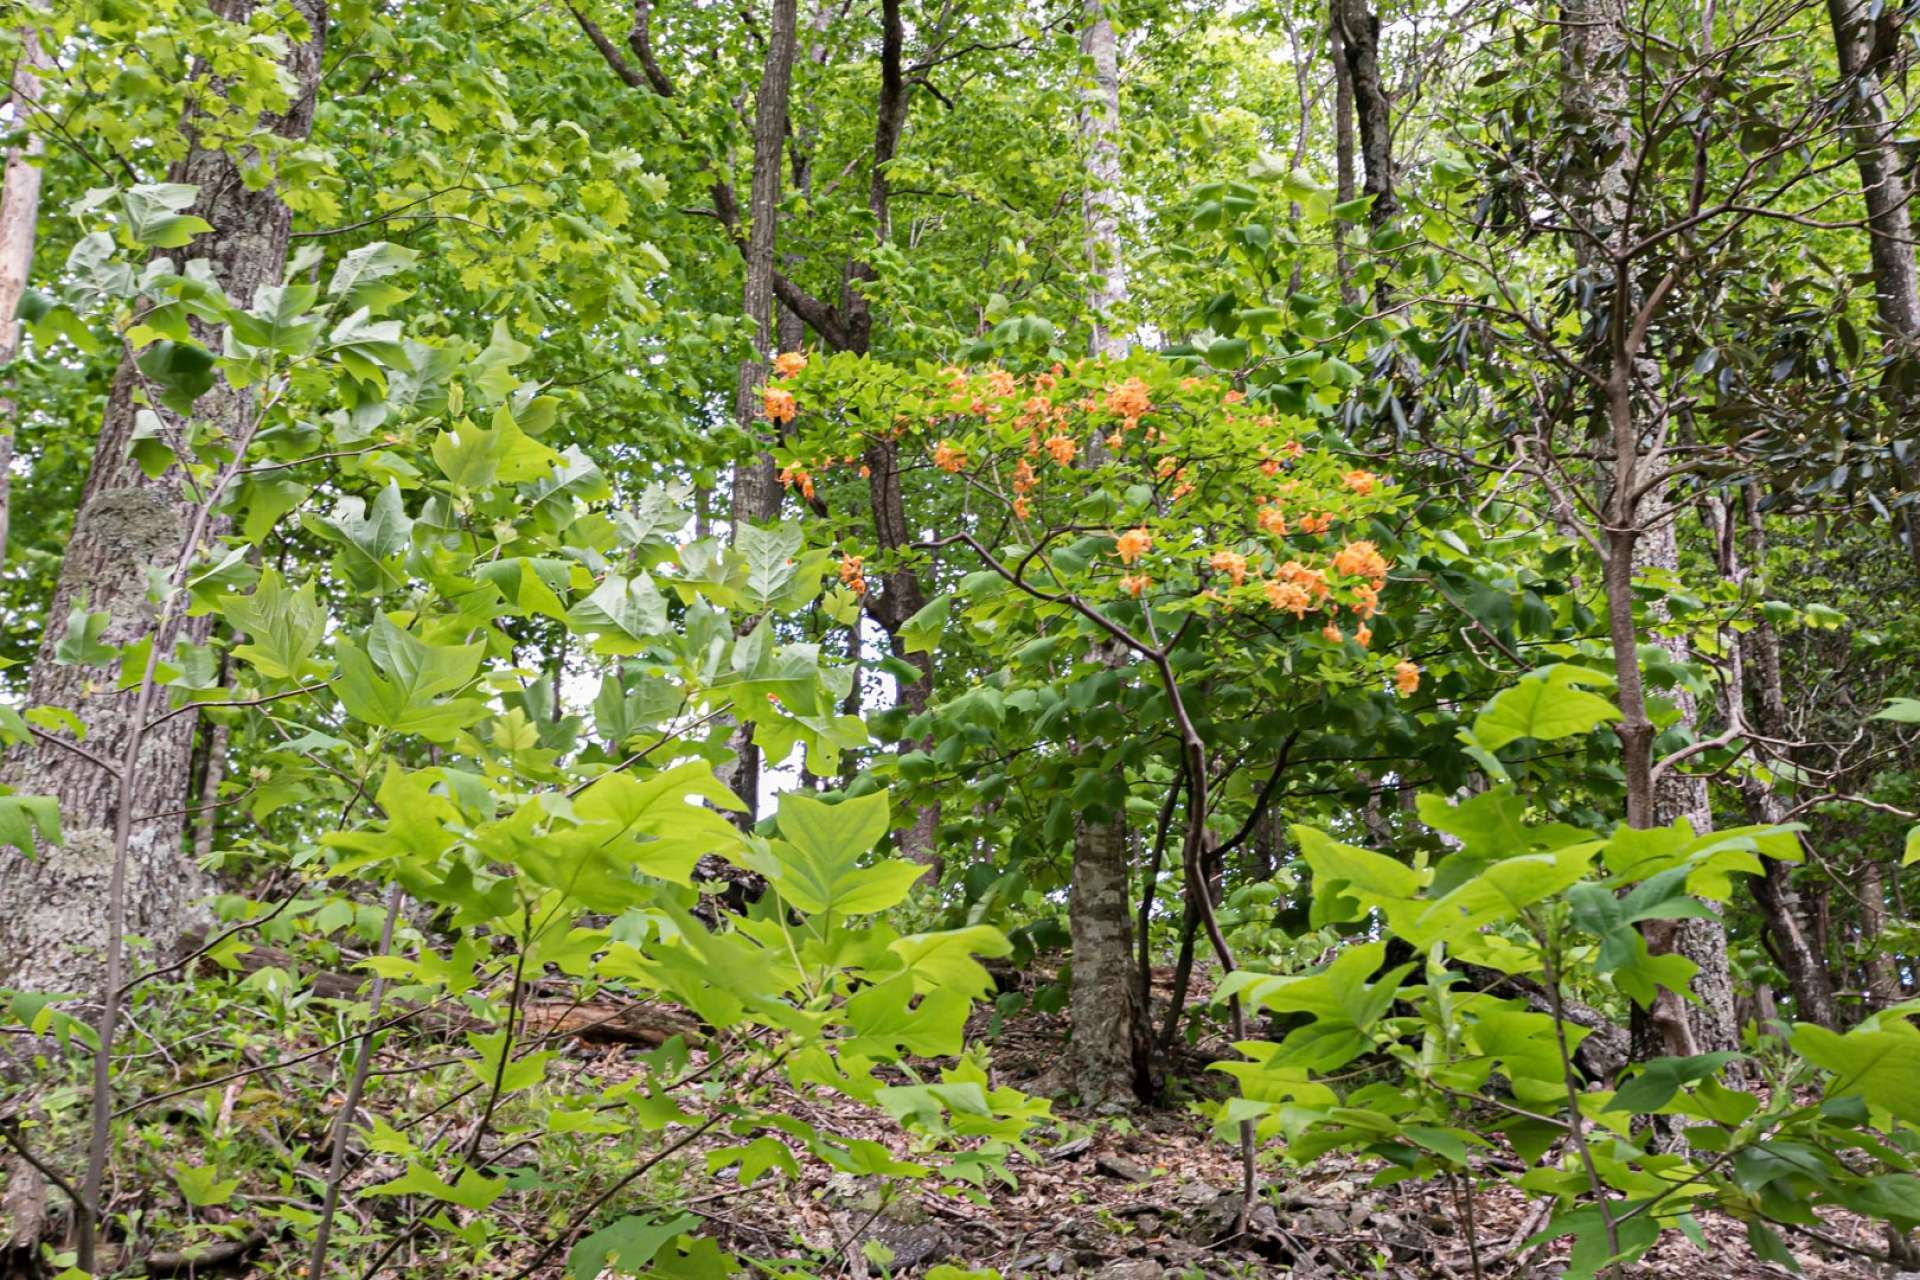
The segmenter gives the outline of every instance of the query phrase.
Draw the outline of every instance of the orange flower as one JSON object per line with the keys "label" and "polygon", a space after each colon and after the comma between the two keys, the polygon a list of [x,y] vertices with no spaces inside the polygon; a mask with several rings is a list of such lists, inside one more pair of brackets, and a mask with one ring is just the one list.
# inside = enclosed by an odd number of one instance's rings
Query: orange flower
{"label": "orange flower", "polygon": [[784,485],[790,486],[796,484],[802,485],[807,496],[811,497],[811,477],[807,471],[797,466],[789,466],[780,471],[777,478]]}
{"label": "orange flower", "polygon": [[1369,495],[1377,485],[1377,479],[1373,473],[1363,470],[1350,470],[1344,474],[1343,481],[1350,490],[1361,496]]}
{"label": "orange flower", "polygon": [[779,353],[773,360],[773,369],[776,375],[782,377],[791,377],[807,367],[807,358],[801,351]]}
{"label": "orange flower", "polygon": [[1339,627],[1332,622],[1323,628],[1322,635],[1329,642],[1335,644],[1342,644],[1345,638]]}
{"label": "orange flower", "polygon": [[964,450],[946,440],[942,440],[936,447],[934,453],[934,462],[938,468],[949,473],[957,473],[967,465],[967,456]]}
{"label": "orange flower", "polygon": [[1364,619],[1372,616],[1378,610],[1378,589],[1370,584],[1355,588],[1356,601],[1352,607],[1354,613]]}
{"label": "orange flower", "polygon": [[1234,585],[1239,587],[1244,582],[1248,563],[1244,555],[1229,551],[1219,551],[1211,556],[1209,563],[1214,570],[1229,575]]}
{"label": "orange flower", "polygon": [[1260,463],[1260,469],[1266,476],[1271,477],[1275,475],[1279,472],[1281,464],[1276,460],[1272,459],[1268,459]]}
{"label": "orange flower", "polygon": [[1311,599],[1306,590],[1294,583],[1283,581],[1270,581],[1266,584],[1265,593],[1269,603],[1275,610],[1292,611],[1297,618],[1304,616],[1311,604]]}
{"label": "orange flower", "polygon": [[1045,448],[1057,464],[1064,466],[1071,465],[1078,449],[1073,439],[1067,435],[1057,434],[1045,440]]}
{"label": "orange flower", "polygon": [[1019,494],[1025,494],[1035,487],[1038,483],[1036,474],[1027,459],[1021,458],[1016,466],[1012,483],[1015,492]]}
{"label": "orange flower", "polygon": [[1164,479],[1174,475],[1179,468],[1179,464],[1176,458],[1169,456],[1161,459],[1156,468],[1156,478]]}
{"label": "orange flower", "polygon": [[1317,534],[1325,532],[1331,526],[1331,516],[1325,513],[1301,517],[1298,522],[1299,529],[1302,533],[1311,534]]}
{"label": "orange flower", "polygon": [[1270,534],[1277,537],[1285,536],[1287,532],[1287,523],[1284,513],[1279,507],[1271,505],[1263,505],[1259,511],[1257,519],[1259,527]]}
{"label": "orange flower", "polygon": [[1395,684],[1398,694],[1403,697],[1411,695],[1418,690],[1420,683],[1420,668],[1414,662],[1402,660],[1394,667]]}
{"label": "orange flower", "polygon": [[1194,491],[1195,486],[1190,482],[1183,481],[1175,486],[1170,495],[1170,500],[1177,501]]}
{"label": "orange flower", "polygon": [[1348,544],[1333,556],[1333,565],[1336,571],[1343,574],[1371,579],[1382,577],[1387,569],[1387,564],[1372,541],[1357,541]]}
{"label": "orange flower", "polygon": [[846,585],[857,595],[864,595],[868,589],[862,566],[863,557],[855,555],[842,557],[839,566],[839,576],[842,583]]}
{"label": "orange flower", "polygon": [[1137,377],[1128,379],[1108,392],[1107,407],[1115,414],[1126,419],[1136,419],[1151,409],[1150,392],[1145,382]]}
{"label": "orange flower", "polygon": [[1120,584],[1132,597],[1137,598],[1141,595],[1144,589],[1150,585],[1151,579],[1145,574],[1128,574],[1121,577]]}
{"label": "orange flower", "polygon": [[1277,572],[1282,580],[1300,587],[1303,591],[1308,592],[1315,598],[1324,598],[1329,592],[1323,572],[1303,565],[1297,561],[1290,560],[1283,564]]}
{"label": "orange flower", "polygon": [[1024,496],[1015,497],[1012,507],[1017,517],[1023,520],[1030,518],[1030,505],[1028,499]]}
{"label": "orange flower", "polygon": [[1117,453],[1123,447],[1125,442],[1123,434],[1119,431],[1114,431],[1107,437],[1105,442],[1109,449]]}
{"label": "orange flower", "polygon": [[1015,393],[1017,385],[1014,376],[1005,370],[995,369],[988,374],[988,389],[990,394],[1001,397],[1010,397]]}
{"label": "orange flower", "polygon": [[864,464],[859,468],[859,474],[861,478],[868,478],[871,474],[871,466]]}
{"label": "orange flower", "polygon": [[1236,389],[1237,390],[1228,390],[1223,396],[1223,402],[1229,405],[1239,403],[1245,399],[1244,393]]}
{"label": "orange flower", "polygon": [[1355,632],[1353,638],[1363,649],[1369,647],[1372,636],[1370,628],[1363,624]]}
{"label": "orange flower", "polygon": [[1151,533],[1145,527],[1137,527],[1119,536],[1116,545],[1116,550],[1123,563],[1130,565],[1153,546]]}
{"label": "orange flower", "polygon": [[776,388],[765,388],[763,392],[762,412],[764,417],[777,423],[784,423],[792,421],[798,411],[792,392]]}

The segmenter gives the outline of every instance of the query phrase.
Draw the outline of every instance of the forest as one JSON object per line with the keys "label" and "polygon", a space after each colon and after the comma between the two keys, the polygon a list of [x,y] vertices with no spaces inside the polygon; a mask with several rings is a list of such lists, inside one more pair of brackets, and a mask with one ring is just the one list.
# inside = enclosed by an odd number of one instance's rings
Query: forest
{"label": "forest", "polygon": [[0,1277],[1003,1279],[1893,1278],[1920,1271],[1920,555],[1919,0],[0,0]]}

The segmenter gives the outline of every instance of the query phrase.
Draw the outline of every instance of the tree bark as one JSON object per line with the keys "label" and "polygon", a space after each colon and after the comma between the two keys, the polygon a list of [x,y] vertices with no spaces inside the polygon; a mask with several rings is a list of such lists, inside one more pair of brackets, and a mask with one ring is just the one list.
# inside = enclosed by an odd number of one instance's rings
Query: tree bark
{"label": "tree bark", "polygon": [[[1627,792],[1627,824],[1636,828],[1660,826],[1685,816],[1702,834],[1713,829],[1705,782],[1670,773],[1656,783],[1653,726],[1638,657],[1640,626],[1634,615],[1634,581],[1644,568],[1678,566],[1677,532],[1667,485],[1641,493],[1647,477],[1659,471],[1662,455],[1643,422],[1646,389],[1660,385],[1658,370],[1644,351],[1644,329],[1635,313],[1646,303],[1631,294],[1629,166],[1636,151],[1625,56],[1630,44],[1625,0],[1571,0],[1563,5],[1562,55],[1567,73],[1561,108],[1580,129],[1582,157],[1568,169],[1573,180],[1564,198],[1583,212],[1590,231],[1572,235],[1577,270],[1592,277],[1596,294],[1607,298],[1607,330],[1591,357],[1605,374],[1598,399],[1602,434],[1611,445],[1612,468],[1604,487],[1606,561],[1603,577],[1621,720],[1617,725]],[[1679,993],[1661,990],[1646,1017],[1666,1053],[1677,1057],[1739,1047],[1724,927],[1716,920],[1650,921],[1642,927],[1651,953],[1682,953],[1700,967],[1692,985],[1700,1003],[1689,1006]],[[1658,640],[1678,662],[1689,661],[1692,647],[1683,635]],[[1691,693],[1676,688],[1674,696],[1688,730],[1698,723]]]}
{"label": "tree bark", "polygon": [[[1798,1018],[1830,1029],[1838,1026],[1832,979],[1824,958],[1812,943],[1790,864],[1774,859],[1764,859],[1762,876],[1751,881],[1752,892],[1774,942],[1774,955],[1789,985]],[[1763,617],[1736,640],[1743,685],[1753,691],[1751,716],[1760,734],[1777,742],[1789,737],[1778,635]],[[1749,776],[1741,784],[1749,819],[1761,823],[1779,823],[1787,808],[1772,788]],[[1762,564],[1766,553],[1766,536],[1756,488],[1749,484],[1741,494],[1749,564]],[[1740,538],[1732,527],[1721,535],[1728,559],[1722,574],[1743,581],[1731,559]],[[1729,695],[1745,702],[1743,688]],[[1730,523],[1740,519],[1728,512]]]}
{"label": "tree bark", "polygon": [[1870,1013],[1888,1008],[1899,1001],[1901,993],[1900,978],[1883,938],[1887,921],[1885,897],[1886,887],[1884,870],[1880,861],[1869,855],[1860,862],[1855,878],[1856,892],[1859,900],[1861,941],[1865,959],[1865,1010]]}
{"label": "tree bark", "polygon": [[[152,479],[128,458],[135,425],[134,369],[123,359],[110,391],[101,430],[48,616],[50,624],[31,669],[29,703],[70,709],[87,725],[86,749],[103,759],[119,760],[136,731],[137,688],[115,693],[110,673],[55,663],[54,652],[70,611],[84,600],[87,610],[110,615],[103,642],[119,646],[147,634],[151,619],[145,570],[156,565],[171,571],[184,552],[191,510],[177,469]],[[59,747],[38,741],[7,768],[6,780],[20,792],[56,797],[66,838],[62,846],[45,848],[36,859],[0,858],[0,899],[12,907],[0,920],[0,985],[67,992],[97,986],[105,966],[107,884],[112,868],[120,788],[113,776]],[[176,715],[146,732],[126,796],[134,821],[127,856],[127,930],[170,950],[190,920],[207,883],[183,852],[183,836],[196,716]],[[192,212],[212,225],[186,252],[207,259],[229,296],[249,305],[259,287],[277,282],[283,268],[293,217],[274,185],[250,186],[236,157],[196,146],[170,171],[169,180],[199,188]],[[286,113],[263,119],[260,126],[290,140],[308,136],[321,69],[325,16],[322,0],[296,0],[296,10],[309,26],[308,39],[289,41],[285,63],[292,93]],[[250,410],[249,394],[219,381],[196,406],[196,420],[233,439]],[[211,618],[175,622],[153,641],[163,655],[181,641],[204,643]],[[224,0],[215,10],[229,21],[245,22],[256,0]],[[218,352],[219,332],[199,326],[196,337]]]}
{"label": "tree bark", "polygon": [[[1842,103],[1866,209],[1876,308],[1890,353],[1912,359],[1920,342],[1920,271],[1916,270],[1909,184],[1897,141],[1895,119],[1874,70],[1875,25],[1867,0],[1826,0],[1842,80]],[[1911,506],[1900,509],[1898,536],[1904,536],[1910,558],[1920,569],[1920,527]],[[1889,381],[1903,389],[1893,408],[1898,417],[1910,413],[1912,374],[1897,370]],[[1911,474],[1895,459],[1893,465],[1903,488],[1911,488]]]}
{"label": "tree bark", "polygon": [[[29,280],[36,236],[41,177],[37,162],[45,147],[38,130],[29,129],[21,146],[8,150],[0,196],[0,377],[5,377],[17,355],[20,338],[18,309]],[[11,469],[16,447],[17,411],[9,386],[0,386],[0,565],[5,562],[10,525]],[[16,125],[25,122],[40,98],[37,70],[44,66],[36,31],[28,26],[21,31],[21,51],[11,77],[11,98]]]}
{"label": "tree bark", "polygon": [[[1151,1038],[1131,944],[1129,888],[1131,861],[1124,804],[1109,815],[1084,815],[1075,823],[1070,911],[1072,958],[1070,1059],[1073,1075],[1085,1104],[1126,1105],[1151,1096]],[[1118,143],[1119,109],[1116,39],[1101,0],[1087,0],[1080,49],[1093,79],[1080,110],[1079,129],[1085,161],[1085,185],[1082,208],[1089,267],[1090,351],[1097,358],[1121,358],[1129,344],[1113,323],[1113,310],[1128,300],[1128,279],[1119,234],[1118,210],[1121,175]],[[1097,645],[1093,657],[1112,666],[1124,662],[1124,652]],[[1097,438],[1088,445],[1083,465],[1099,463]]]}
{"label": "tree bark", "polygon": [[[1374,197],[1368,211],[1369,227],[1377,231],[1389,223],[1398,209],[1391,145],[1391,105],[1382,80],[1379,57],[1380,22],[1377,14],[1368,8],[1365,0],[1333,0],[1333,21],[1339,48],[1346,67],[1364,169],[1363,194]],[[1386,288],[1384,279],[1376,280],[1375,293],[1379,298]]]}
{"label": "tree bark", "polygon": [[[735,418],[742,431],[758,442],[763,434],[759,394],[767,380],[775,326],[773,286],[778,216],[797,29],[797,0],[773,0],[753,123],[753,155],[743,255],[744,264],[743,311],[751,328],[752,351],[739,365],[735,399]],[[777,520],[783,495],[772,452],[761,446],[734,466],[731,518],[732,539],[737,546],[741,528]],[[720,771],[721,780],[747,804],[736,820],[749,831],[758,820],[763,759],[750,722],[740,722],[729,737],[735,759]]]}
{"label": "tree bark", "polygon": [[[1334,122],[1336,165],[1336,200],[1343,204],[1356,198],[1354,102],[1353,84],[1341,34],[1341,23],[1337,11],[1329,22],[1331,51],[1335,77]],[[1360,294],[1353,280],[1345,223],[1337,217],[1331,225],[1341,300],[1347,306],[1357,305]],[[1336,10],[1341,0],[1335,0]]]}
{"label": "tree bark", "polygon": [[1130,861],[1125,821],[1082,821],[1076,827],[1073,876],[1069,896],[1072,955],[1070,994],[1072,1037],[1069,1047],[1072,1079],[1084,1106],[1130,1105],[1151,1095],[1150,1040],[1133,961],[1129,885]]}

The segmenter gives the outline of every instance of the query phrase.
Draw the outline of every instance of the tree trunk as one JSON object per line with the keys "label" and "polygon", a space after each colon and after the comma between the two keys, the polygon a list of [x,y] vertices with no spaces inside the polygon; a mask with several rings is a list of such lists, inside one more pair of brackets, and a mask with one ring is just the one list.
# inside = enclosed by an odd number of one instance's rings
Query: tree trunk
{"label": "tree trunk", "polygon": [[[1787,980],[1799,1019],[1832,1029],[1838,1026],[1831,975],[1820,951],[1811,943],[1790,863],[1765,858],[1763,874],[1749,883],[1773,941],[1775,958]],[[1782,742],[1789,737],[1778,635],[1763,617],[1736,640],[1743,685],[1755,692],[1751,713],[1755,726],[1763,737]],[[1776,793],[1763,782],[1749,777],[1741,783],[1749,819],[1759,823],[1779,823],[1787,808]],[[1743,489],[1742,502],[1749,563],[1760,564],[1766,553],[1765,531],[1756,488],[1750,484]],[[1730,528],[1722,535],[1730,556],[1740,537]],[[1741,699],[1745,690],[1737,690],[1732,696]]]}
{"label": "tree trunk", "polygon": [[1856,892],[1859,900],[1861,945],[1865,958],[1865,1006],[1869,1014],[1887,1008],[1900,1001],[1901,983],[1892,958],[1884,943],[1886,920],[1884,869],[1878,859],[1868,856],[1861,861],[1855,878]]}
{"label": "tree trunk", "polygon": [[[1390,101],[1383,84],[1379,58],[1380,21],[1378,15],[1367,7],[1365,0],[1333,0],[1333,19],[1338,45],[1346,66],[1364,169],[1363,194],[1374,197],[1368,211],[1368,226],[1376,232],[1390,223],[1398,208],[1392,154]],[[1374,286],[1375,306],[1384,306],[1389,291],[1384,273],[1377,273]]]}
{"label": "tree trunk", "polygon": [[1072,1037],[1069,1047],[1072,1079],[1084,1106],[1129,1105],[1151,1094],[1149,1034],[1139,996],[1132,952],[1129,883],[1130,862],[1125,821],[1083,821],[1077,825],[1069,902],[1072,955],[1070,996]]}
{"label": "tree trunk", "polygon": [[[149,633],[148,566],[172,570],[184,553],[190,514],[177,469],[152,479],[128,458],[135,424],[134,371],[123,359],[110,391],[101,430],[48,616],[50,624],[31,668],[30,704],[70,708],[87,725],[86,750],[117,762],[134,735],[138,689],[115,692],[110,673],[55,663],[54,652],[70,612],[80,604],[111,617],[102,641],[119,646]],[[0,921],[0,985],[67,992],[96,987],[104,970],[108,886],[121,788],[107,772],[56,746],[38,741],[7,768],[5,780],[21,792],[56,797],[66,838],[62,846],[43,849],[37,859],[0,858],[0,900],[11,905]],[[146,732],[126,793],[133,820],[127,856],[126,929],[169,951],[189,921],[206,884],[182,848],[196,716],[182,713]],[[249,305],[257,289],[280,279],[293,217],[273,185],[249,186],[240,164],[226,153],[195,148],[174,167],[168,178],[199,188],[192,211],[213,227],[190,246],[186,256],[205,257],[230,296]],[[318,0],[296,0],[311,38],[289,44],[285,65],[292,93],[286,114],[264,119],[261,126],[292,140],[308,136],[321,69],[325,13]],[[197,403],[195,418],[233,438],[250,411],[250,396],[221,381]],[[163,655],[181,641],[204,642],[211,618],[175,622],[153,641]],[[255,0],[227,0],[215,9],[229,21],[246,22]],[[217,353],[220,334],[200,326],[195,335]]]}
{"label": "tree trunk", "polygon": [[[1336,200],[1343,204],[1356,198],[1355,173],[1354,100],[1352,79],[1341,35],[1341,23],[1336,11],[1330,23],[1330,45],[1335,76],[1334,121],[1336,163]],[[1331,225],[1341,300],[1345,305],[1354,306],[1359,302],[1359,291],[1354,284],[1344,221],[1336,217]]]}
{"label": "tree trunk", "polygon": [[[1896,120],[1873,70],[1874,21],[1867,0],[1826,0],[1842,80],[1842,102],[1868,217],[1869,245],[1877,309],[1891,353],[1912,359],[1920,342],[1920,273],[1916,269],[1908,183],[1897,140]],[[1911,506],[1902,508],[1897,536],[1904,536],[1911,559],[1920,568],[1920,527]],[[1903,388],[1893,408],[1897,417],[1906,417],[1914,374],[1896,369],[1889,381]],[[1903,488],[1911,487],[1912,479],[1904,464],[1891,460]]]}
{"label": "tree trunk", "polygon": [[[1124,803],[1109,816],[1083,815],[1075,825],[1070,910],[1072,958],[1070,1061],[1074,1079],[1088,1105],[1124,1104],[1151,1096],[1150,1034],[1131,942],[1129,889],[1131,862]],[[1128,280],[1118,227],[1120,168],[1118,142],[1119,106],[1115,33],[1099,0],[1087,0],[1080,51],[1091,66],[1093,82],[1080,111],[1080,132],[1086,167],[1083,215],[1090,272],[1091,353],[1097,358],[1123,358],[1129,345],[1113,324],[1112,311],[1128,299]],[[1097,645],[1094,657],[1115,666],[1124,661],[1124,653]],[[1087,446],[1086,465],[1099,463],[1097,438]]]}
{"label": "tree trunk", "polygon": [[[36,162],[45,148],[38,130],[30,130],[21,146],[7,151],[3,185],[0,189],[0,377],[4,377],[17,355],[20,338],[18,309],[29,280],[35,243],[42,172]],[[11,98],[16,126],[27,120],[39,98],[39,82],[35,71],[44,65],[35,29],[28,27],[21,31],[21,51],[11,77]],[[10,480],[16,444],[17,412],[9,387],[0,386],[0,565],[5,562],[10,522]]]}
{"label": "tree trunk", "polygon": [[[797,0],[773,0],[761,80],[756,97],[753,127],[753,153],[744,252],[743,311],[752,329],[752,353],[739,365],[735,402],[736,421],[751,438],[759,439],[761,432],[760,391],[769,377],[769,355],[774,335],[773,286],[778,215],[797,28]],[[731,520],[732,537],[737,545],[742,526],[763,524],[779,518],[782,494],[772,453],[763,447],[734,468]],[[749,831],[758,820],[762,752],[754,740],[751,722],[737,724],[728,742],[736,758],[722,772],[722,780],[747,804],[737,821]]]}
{"label": "tree trunk", "polygon": [[[1625,0],[1571,0],[1563,5],[1564,112],[1583,131],[1582,154],[1571,167],[1570,202],[1586,211],[1593,234],[1573,234],[1575,264],[1607,301],[1607,332],[1594,357],[1606,374],[1600,400],[1601,434],[1611,444],[1612,468],[1605,481],[1606,559],[1603,577],[1621,720],[1615,728],[1621,742],[1629,826],[1646,829],[1686,817],[1701,834],[1713,829],[1705,783],[1672,773],[1654,780],[1654,736],[1638,655],[1640,628],[1634,616],[1634,581],[1644,567],[1677,567],[1677,532],[1666,485],[1641,495],[1645,478],[1663,466],[1661,454],[1644,437],[1642,400],[1661,380],[1630,318],[1640,301],[1630,294],[1631,263],[1625,260],[1631,215],[1629,162],[1635,152],[1625,54],[1630,45]],[[1642,927],[1650,952],[1684,954],[1700,967],[1692,985],[1700,1003],[1689,1006],[1679,993],[1661,990],[1646,1017],[1666,1054],[1680,1056],[1739,1047],[1724,928],[1718,920],[1649,921]],[[1683,635],[1659,640],[1678,662],[1689,661],[1692,646]],[[1697,725],[1697,709],[1686,689],[1674,692],[1686,728]]]}

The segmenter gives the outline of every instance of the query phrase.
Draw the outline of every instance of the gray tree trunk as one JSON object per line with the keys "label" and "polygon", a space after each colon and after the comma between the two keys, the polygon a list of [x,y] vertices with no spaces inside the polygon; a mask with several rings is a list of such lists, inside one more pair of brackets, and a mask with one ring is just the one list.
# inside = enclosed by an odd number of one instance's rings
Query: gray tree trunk
{"label": "gray tree trunk", "polygon": [[[1083,816],[1075,825],[1070,911],[1072,956],[1070,1065],[1074,1084],[1087,1105],[1125,1105],[1150,1094],[1150,1036],[1131,939],[1129,890],[1131,861],[1125,812],[1123,807],[1104,817]],[[1122,358],[1130,345],[1114,324],[1113,311],[1128,300],[1128,281],[1118,221],[1121,173],[1118,142],[1119,108],[1116,36],[1100,0],[1087,0],[1080,49],[1093,78],[1079,114],[1086,173],[1083,214],[1090,273],[1091,353],[1097,357]],[[1097,646],[1094,657],[1114,666],[1125,659],[1120,650]],[[1090,465],[1099,461],[1097,440],[1089,443],[1086,460]]]}
{"label": "gray tree trunk", "polygon": [[[0,196],[0,377],[4,377],[17,355],[20,338],[18,308],[29,281],[35,243],[42,174],[37,162],[45,146],[38,129],[30,129],[21,146],[8,150]],[[28,122],[40,94],[36,70],[44,66],[36,31],[29,26],[21,31],[21,52],[11,76],[10,93],[16,125]],[[10,523],[11,469],[16,446],[17,412],[9,387],[0,385],[0,564],[5,562]]]}
{"label": "gray tree trunk", "polygon": [[[1636,497],[1646,477],[1664,465],[1657,440],[1647,426],[1646,397],[1660,382],[1658,368],[1632,341],[1628,319],[1638,300],[1615,282],[1631,279],[1631,264],[1622,261],[1629,238],[1631,163],[1637,139],[1632,121],[1625,54],[1630,44],[1626,0],[1571,0],[1563,5],[1562,54],[1567,72],[1562,105],[1569,119],[1584,126],[1583,162],[1571,166],[1570,203],[1584,210],[1592,235],[1575,233],[1572,245],[1577,266],[1610,301],[1604,348],[1594,354],[1607,374],[1602,417],[1614,458],[1605,487],[1607,561],[1604,582],[1622,718],[1618,726],[1627,791],[1627,822],[1634,827],[1660,826],[1685,816],[1701,834],[1713,829],[1705,783],[1670,772],[1655,784],[1652,725],[1637,653],[1641,634],[1634,616],[1634,582],[1644,568],[1678,566],[1675,514],[1666,487]],[[1682,953],[1700,967],[1692,986],[1699,1003],[1689,1005],[1678,993],[1661,991],[1647,1017],[1666,1054],[1685,1055],[1739,1047],[1724,927],[1716,920],[1650,921],[1642,929],[1654,954]],[[1674,693],[1686,729],[1698,727],[1697,708],[1686,689]],[[1684,635],[1659,640],[1678,662],[1691,659],[1691,647]]]}
{"label": "gray tree trunk", "polygon": [[[1357,126],[1364,173],[1362,193],[1374,197],[1368,211],[1368,226],[1378,232],[1392,220],[1398,209],[1391,141],[1391,104],[1383,83],[1379,57],[1380,27],[1379,15],[1368,8],[1365,0],[1333,0],[1332,14],[1336,40],[1347,71],[1347,84]],[[1373,294],[1375,308],[1385,308],[1392,294],[1384,271],[1376,273]]]}
{"label": "gray tree trunk", "polygon": [[[1920,341],[1920,271],[1916,270],[1909,184],[1898,144],[1895,120],[1873,66],[1874,22],[1867,0],[1828,0],[1827,7],[1833,33],[1849,134],[1868,217],[1870,258],[1875,286],[1875,302],[1888,348],[1911,357]],[[1898,530],[1916,567],[1920,567],[1920,525],[1911,506],[1900,509]],[[1912,487],[1911,474],[1895,461],[1903,489]],[[1907,415],[1907,405],[1895,405],[1896,414]]]}
{"label": "gray tree trunk", "polygon": [[[128,456],[134,429],[133,372],[124,360],[112,384],[100,434],[30,682],[30,703],[71,709],[87,724],[86,750],[116,762],[132,739],[137,690],[114,692],[112,673],[56,664],[52,657],[71,610],[84,600],[88,610],[110,615],[104,643],[121,645],[146,634],[152,617],[145,575],[149,565],[171,571],[182,556],[191,519],[178,471],[150,479]],[[109,774],[60,747],[38,742],[7,767],[5,780],[22,793],[55,796],[67,838],[60,848],[43,848],[35,860],[0,855],[0,970],[0,986],[79,992],[97,986],[105,967],[107,882],[111,871],[120,786]],[[183,850],[184,814],[190,779],[196,716],[183,713],[146,732],[126,797],[133,817],[127,867],[127,932],[148,937],[163,952],[173,947],[208,885]],[[293,216],[273,186],[249,187],[232,156],[195,147],[168,176],[199,188],[192,211],[212,226],[184,252],[207,259],[229,295],[249,305],[260,286],[277,282],[284,265]],[[289,45],[286,68],[294,90],[287,113],[261,122],[280,136],[297,140],[309,134],[322,61],[325,13],[320,0],[295,0],[311,29],[311,39]],[[220,382],[197,404],[195,417],[231,434],[248,412],[248,396]],[[179,641],[204,642],[210,618],[176,623],[154,641],[164,655]],[[255,0],[226,0],[214,7],[223,17],[244,22]],[[196,335],[218,352],[219,333],[200,328]]]}
{"label": "gray tree trunk", "polygon": [[[739,365],[735,402],[736,420],[742,429],[757,440],[765,430],[778,434],[780,424],[762,423],[759,394],[769,375],[769,355],[774,336],[773,289],[778,214],[797,28],[797,0],[773,0],[761,80],[756,97],[753,131],[753,154],[744,255],[743,310],[752,328],[752,353]],[[736,543],[743,525],[767,523],[778,518],[783,497],[772,453],[764,448],[735,465],[730,526]],[[738,820],[749,830],[758,818],[762,755],[749,723],[740,723],[729,738],[736,759],[720,773],[723,781],[747,803]]]}
{"label": "gray tree trunk", "polygon": [[[1342,204],[1356,198],[1354,115],[1354,98],[1352,80],[1341,35],[1341,25],[1337,12],[1329,22],[1330,47],[1335,75],[1334,122],[1336,165],[1336,200]],[[1358,303],[1359,293],[1354,283],[1344,220],[1334,219],[1332,226],[1336,265],[1342,302],[1350,307]]]}

